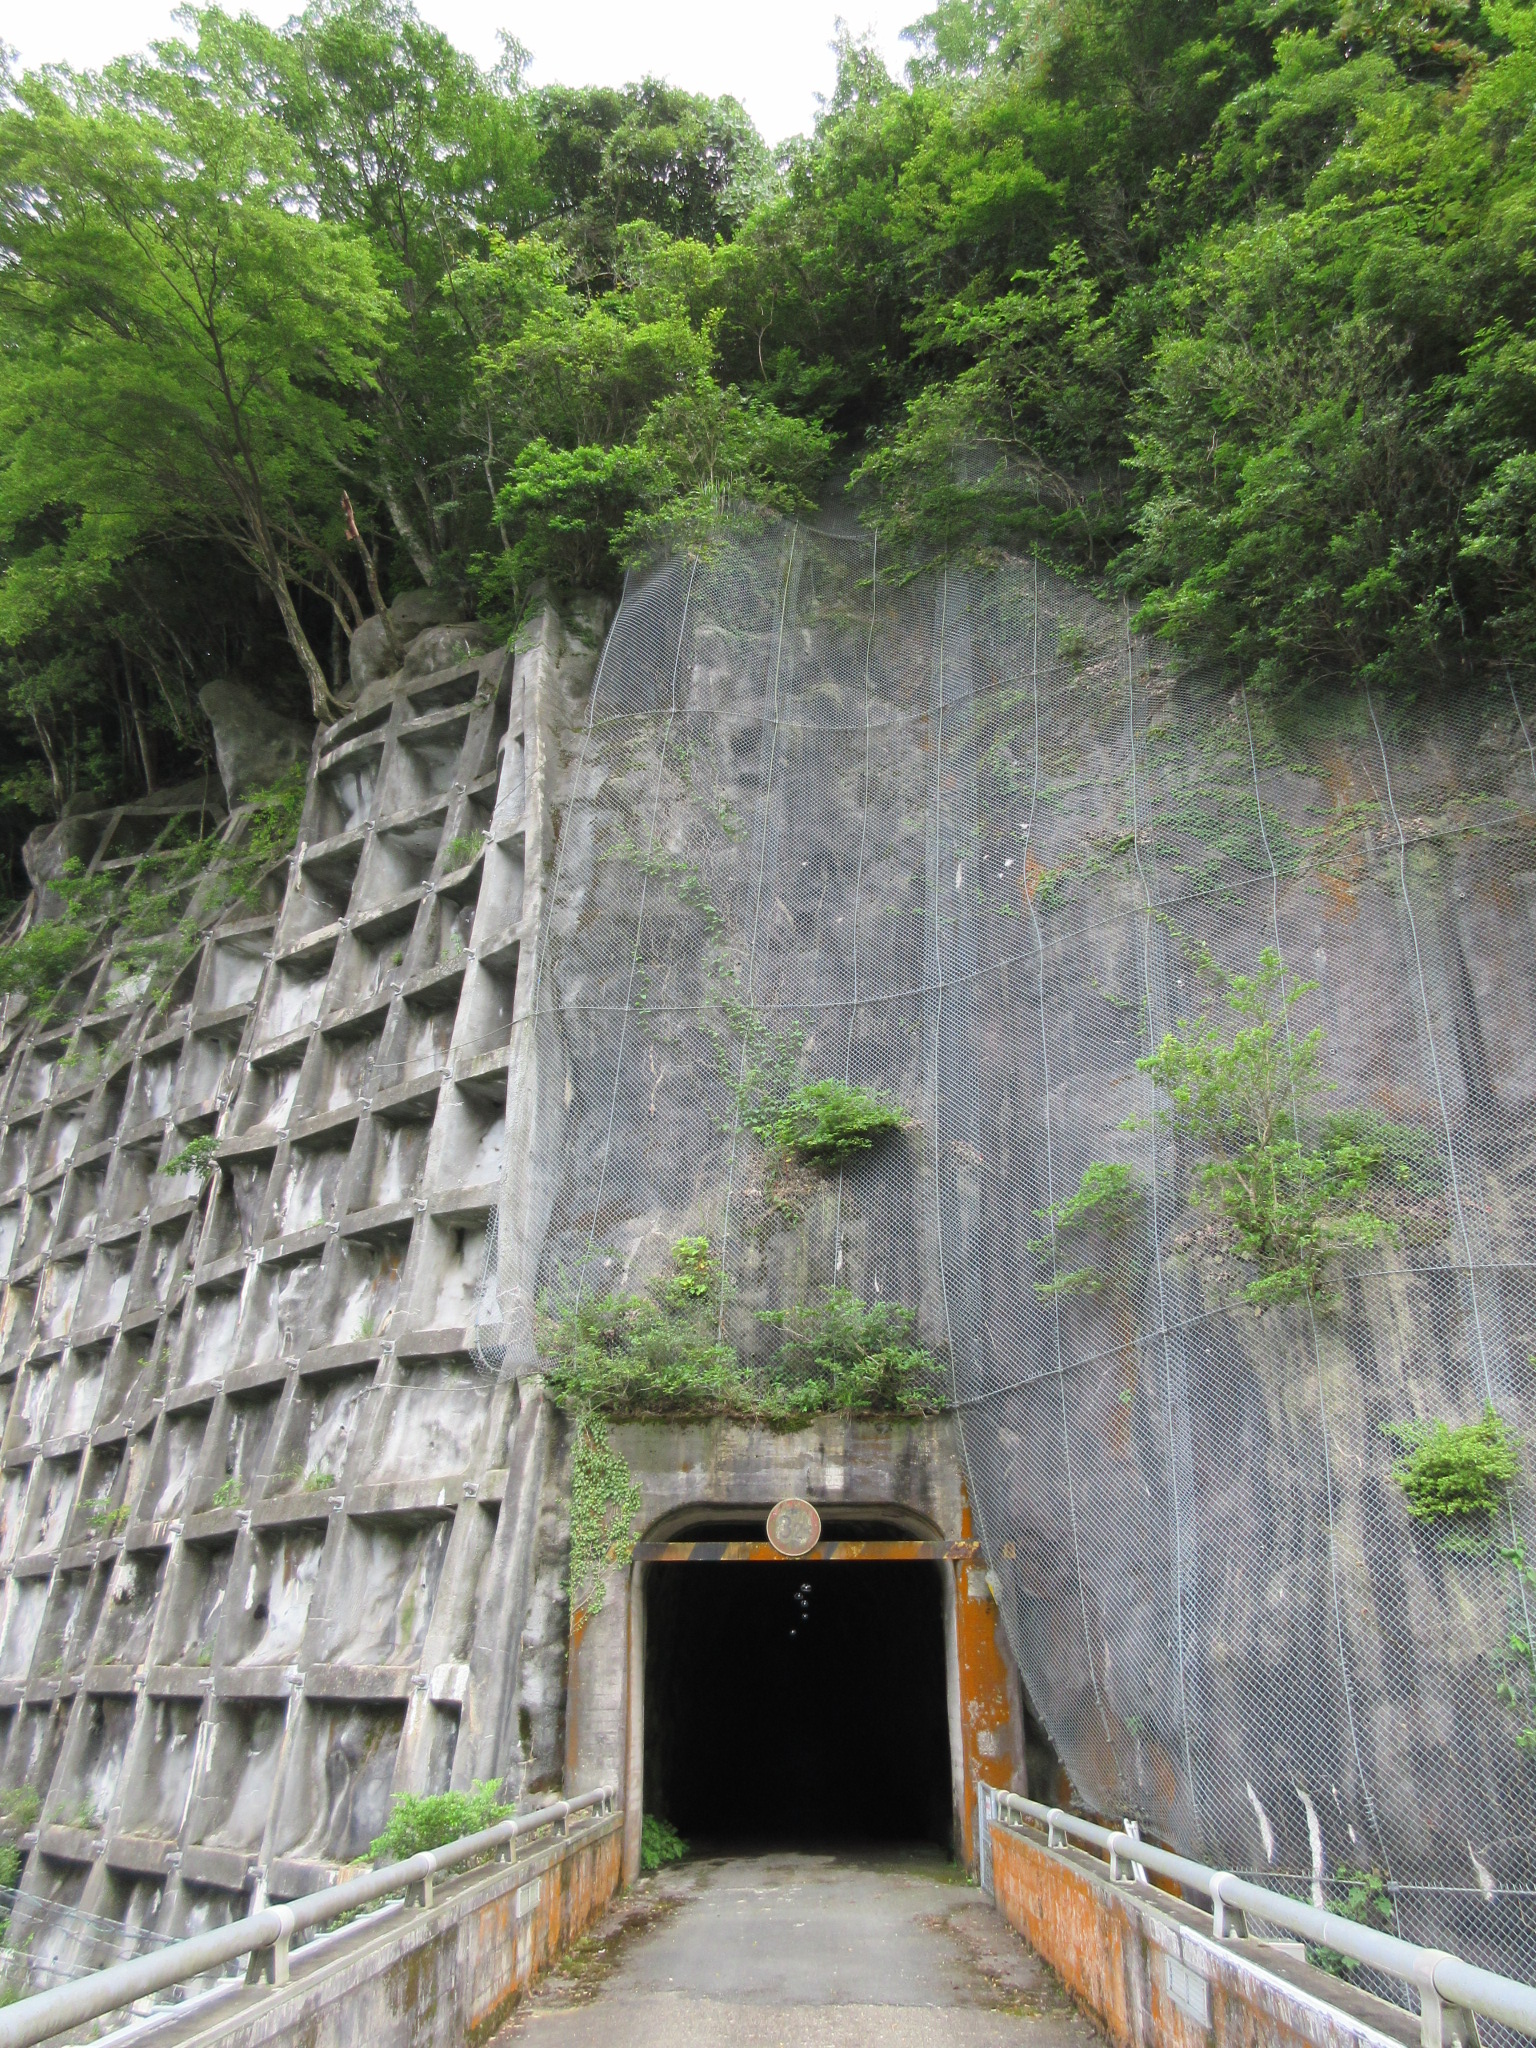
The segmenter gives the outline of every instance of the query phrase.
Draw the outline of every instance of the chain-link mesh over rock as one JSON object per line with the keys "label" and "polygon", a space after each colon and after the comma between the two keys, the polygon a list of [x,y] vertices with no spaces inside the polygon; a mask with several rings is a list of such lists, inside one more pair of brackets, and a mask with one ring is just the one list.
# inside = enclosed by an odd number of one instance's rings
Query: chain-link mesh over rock
{"label": "chain-link mesh over rock", "polygon": [[[1358,692],[1294,709],[1176,674],[1111,611],[1031,565],[885,579],[872,541],[793,528],[631,579],[592,691],[554,747],[560,809],[531,1003],[513,1060],[520,1113],[483,1312],[507,1371],[535,1361],[534,1299],[638,1290],[683,1235],[706,1235],[722,1264],[721,1331],[751,1360],[775,1340],[761,1315],[840,1288],[916,1310],[921,1338],[950,1361],[975,1507],[1021,1673],[1086,1805],[1211,1860],[1344,1902],[1352,1884],[1409,1938],[1536,1974],[1531,1676],[1523,1478],[1460,1530],[1409,1514],[1391,1425],[1498,1417],[1536,1433],[1536,753],[1519,691],[1502,678],[1430,712]],[[1138,1064],[1206,1018],[1221,1046],[1258,1027],[1293,1101],[1278,1105],[1278,1191],[1311,1174],[1316,1215],[1379,1220],[1375,1244],[1317,1236],[1305,1285],[1264,1291],[1265,1259],[1201,1175],[1214,1156],[1168,1120],[1174,1102]],[[910,1121],[841,1170],[776,1183],[744,1114],[774,1071],[884,1090]],[[1233,1013],[1231,975],[1259,976],[1273,954],[1267,1027]],[[1309,1057],[1326,1089],[1293,1089]]]}

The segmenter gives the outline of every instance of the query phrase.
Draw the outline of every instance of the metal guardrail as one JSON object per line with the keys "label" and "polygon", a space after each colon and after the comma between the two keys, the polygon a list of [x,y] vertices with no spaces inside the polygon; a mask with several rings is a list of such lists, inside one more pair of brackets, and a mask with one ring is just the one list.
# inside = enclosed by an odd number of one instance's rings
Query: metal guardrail
{"label": "metal guardrail", "polygon": [[604,1787],[571,1801],[554,1803],[453,1842],[172,1945],[23,1999],[0,2011],[0,2048],[26,2048],[249,1956],[246,1983],[286,1984],[288,1980],[291,1938],[404,1890],[407,1905],[432,1905],[434,1878],[466,1863],[497,1854],[500,1861],[513,1861],[518,1841],[557,1826],[564,1835],[577,1815],[611,1812],[616,1802],[613,1787]]}
{"label": "metal guardrail", "polygon": [[991,1820],[1017,1818],[1044,1828],[1050,1848],[1076,1842],[1097,1850],[1108,1859],[1110,1880],[1117,1882],[1136,1875],[1137,1867],[1169,1878],[1210,1898],[1215,1939],[1246,1938],[1250,1915],[1404,1982],[1419,1993],[1422,2048],[1446,2048],[1478,2041],[1474,2014],[1536,2036],[1536,1988],[1468,1963],[1448,1952],[1426,1949],[1119,1832],[1009,1792],[982,1785],[978,1790],[983,1888],[992,1895]]}

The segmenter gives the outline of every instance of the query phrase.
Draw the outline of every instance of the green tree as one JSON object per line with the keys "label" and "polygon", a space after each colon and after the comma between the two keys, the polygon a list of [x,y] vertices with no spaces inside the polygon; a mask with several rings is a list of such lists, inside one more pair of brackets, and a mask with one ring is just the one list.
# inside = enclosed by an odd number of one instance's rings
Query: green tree
{"label": "green tree", "polygon": [[533,116],[541,149],[540,172],[548,197],[542,224],[570,251],[578,283],[598,290],[616,283],[625,226],[639,221],[652,224],[670,237],[712,243],[731,236],[773,185],[773,167],[759,135],[739,102],[730,97],[712,100],[650,78],[630,87],[546,88],[534,95]]}
{"label": "green tree", "polygon": [[908,402],[904,417],[856,471],[856,482],[873,489],[887,530],[897,547],[943,549],[1010,542],[1080,559],[1091,569],[1102,568],[1125,531],[1119,468],[1128,448],[1124,426],[1129,380],[1125,349],[1077,243],[1056,248],[1047,269],[1017,275],[1009,291],[979,306],[957,299],[936,316],[929,347],[974,359],[952,380],[929,385]]}
{"label": "green tree", "polygon": [[629,237],[621,285],[594,297],[572,289],[568,256],[541,236],[495,246],[487,258],[464,266],[455,285],[473,305],[483,339],[477,358],[478,397],[511,459],[496,501],[500,550],[481,559],[478,589],[483,606],[516,613],[533,581],[546,575],[570,583],[611,581],[621,560],[672,542],[687,544],[714,519],[804,507],[831,451],[820,427],[783,414],[763,397],[720,384],[714,370],[719,315],[708,309],[710,254],[699,243],[675,242],[662,260],[652,237]]}
{"label": "green tree", "polygon": [[366,401],[372,434],[349,468],[354,494],[379,503],[421,582],[451,581],[487,534],[494,488],[487,472],[499,453],[474,400],[474,311],[454,291],[456,266],[486,251],[491,235],[515,238],[528,231],[550,203],[539,176],[539,143],[522,77],[524,53],[504,36],[502,61],[488,73],[421,18],[409,0],[315,0],[281,31],[210,9],[197,15],[202,60],[271,110],[296,143],[301,175],[319,217],[355,230],[369,244],[378,277],[399,307]]}
{"label": "green tree", "polygon": [[0,369],[0,536],[11,545],[0,589],[0,638],[16,640],[102,584],[137,547],[212,536],[233,549],[276,604],[318,717],[333,710],[330,687],[295,607],[294,587],[313,583],[331,552],[339,477],[365,440],[354,399],[370,386],[390,315],[366,246],[355,234],[311,217],[290,144],[255,104],[213,89],[191,51],[171,45],[156,62],[123,62],[98,77],[59,73],[24,78],[0,121],[0,299],[11,342]]}

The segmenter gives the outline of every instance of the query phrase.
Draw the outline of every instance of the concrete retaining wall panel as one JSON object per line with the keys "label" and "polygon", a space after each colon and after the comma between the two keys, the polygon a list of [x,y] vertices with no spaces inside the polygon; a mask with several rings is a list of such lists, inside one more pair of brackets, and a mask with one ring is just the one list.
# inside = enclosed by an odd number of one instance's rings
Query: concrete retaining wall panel
{"label": "concrete retaining wall panel", "polygon": [[289,1986],[261,1991],[236,1990],[141,2036],[141,2048],[326,2048],[476,2048],[503,2022],[518,1996],[594,1923],[619,1883],[622,1820],[614,1816],[510,1865],[496,1865],[443,1884],[431,1909],[399,1912],[376,1930],[364,1924],[315,1955],[295,1950]]}
{"label": "concrete retaining wall panel", "polygon": [[997,1908],[1059,1975],[1071,1993],[1099,2020],[1119,2048],[1389,2048],[1408,2048],[1419,2040],[1418,2019],[1263,1942],[1216,1942],[1207,1915],[1141,1885],[1112,1885],[1085,1857],[1050,1850],[1023,1832],[993,1824],[992,1871]]}

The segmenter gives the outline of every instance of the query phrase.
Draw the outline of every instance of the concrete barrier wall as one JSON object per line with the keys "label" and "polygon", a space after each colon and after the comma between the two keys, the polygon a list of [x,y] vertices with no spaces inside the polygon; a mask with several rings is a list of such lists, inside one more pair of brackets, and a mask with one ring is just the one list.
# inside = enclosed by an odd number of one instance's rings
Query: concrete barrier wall
{"label": "concrete barrier wall", "polygon": [[431,1908],[404,1908],[293,1954],[289,1985],[258,1990],[232,1988],[137,2035],[134,2048],[254,2048],[277,2042],[318,2048],[475,2048],[505,2019],[516,1997],[594,1922],[619,1883],[623,1815],[616,1814],[509,1865],[493,1865],[440,1885]]}
{"label": "concrete barrier wall", "polygon": [[1025,1831],[993,1822],[992,1871],[997,1908],[1062,1978],[1070,1992],[1099,2019],[1119,2048],[1336,2048],[1417,2048],[1420,2028],[1415,2017],[1313,1967],[1290,1945],[1214,1939],[1209,1915],[1145,1884],[1111,1884],[1103,1867],[1075,1851],[1053,1851]]}

